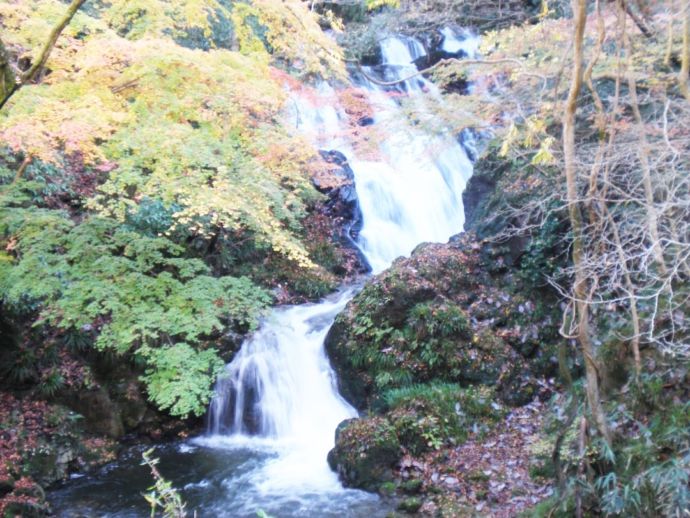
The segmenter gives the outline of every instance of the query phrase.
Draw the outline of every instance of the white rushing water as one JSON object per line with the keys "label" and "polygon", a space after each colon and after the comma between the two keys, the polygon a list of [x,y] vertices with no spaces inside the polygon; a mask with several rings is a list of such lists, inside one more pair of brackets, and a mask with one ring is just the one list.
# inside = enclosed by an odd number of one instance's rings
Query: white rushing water
{"label": "white rushing water", "polygon": [[[335,427],[343,420],[357,415],[356,411],[338,394],[336,381],[323,348],[324,338],[337,314],[354,295],[356,290],[350,287],[319,303],[276,309],[261,325],[259,330],[247,340],[218,383],[209,414],[209,435],[199,441],[204,445],[218,447],[245,447],[271,450],[276,454],[252,471],[243,482],[259,495],[270,499],[315,492],[344,492],[326,462],[327,451],[333,447]],[[293,96],[293,126],[321,148],[338,150],[346,156],[353,171],[363,220],[358,245],[375,273],[382,271],[397,257],[408,254],[421,242],[443,242],[463,229],[464,215],[461,194],[473,168],[466,153],[452,132],[428,132],[411,122],[402,104],[412,104],[415,113],[431,117],[431,102],[439,102],[440,96],[435,87],[420,75],[392,87],[382,87],[364,77],[358,80],[374,110],[374,126],[380,136],[379,152],[362,159],[356,144],[348,137],[346,115],[338,106],[336,91],[326,84],[320,86],[314,96]],[[378,75],[386,81],[407,77],[416,71],[413,61],[425,55],[424,47],[413,38],[388,38],[382,42],[383,66],[365,69],[367,77]],[[464,51],[463,41],[449,31],[443,44]]]}
{"label": "white rushing water", "polygon": [[323,348],[324,338],[334,319],[355,293],[352,288],[333,295],[322,302],[276,309],[253,336],[245,342],[234,360],[228,365],[226,375],[219,380],[209,414],[209,428],[213,435],[204,443],[221,446],[272,446],[281,454],[266,464],[254,480],[265,493],[299,488],[304,491],[330,491],[339,489],[337,478],[325,461],[326,455],[333,445],[333,431],[342,420],[356,416],[356,411],[338,394],[336,381]]}
{"label": "white rushing water", "polygon": [[443,37],[442,50],[451,54],[458,54],[462,53],[464,57],[475,58],[478,54],[480,42],[479,38],[475,36],[467,30],[462,30],[458,36],[452,29],[447,27],[441,30],[441,33]]}

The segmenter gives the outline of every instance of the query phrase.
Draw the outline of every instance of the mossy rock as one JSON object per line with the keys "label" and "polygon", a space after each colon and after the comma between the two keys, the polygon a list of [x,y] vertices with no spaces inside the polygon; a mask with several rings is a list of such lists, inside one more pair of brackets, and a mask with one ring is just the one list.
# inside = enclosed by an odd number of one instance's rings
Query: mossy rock
{"label": "mossy rock", "polygon": [[416,385],[387,392],[383,397],[389,408],[385,415],[395,427],[401,445],[414,455],[420,455],[431,450],[458,445],[465,441],[471,430],[481,431],[490,429],[504,414],[503,407],[495,402],[495,392],[492,388],[484,386],[463,388],[456,384],[437,384]]}
{"label": "mossy rock", "polygon": [[[526,403],[534,394],[534,383],[527,359],[538,354],[537,350],[543,339],[551,336],[551,328],[529,336],[529,343],[523,342],[515,329],[541,327],[531,320],[532,315],[519,313],[519,307],[524,310],[525,298],[507,294],[507,286],[500,285],[482,265],[482,247],[471,234],[452,238],[449,244],[425,244],[417,248],[410,258],[397,260],[390,269],[373,278],[336,319],[326,338],[326,350],[338,377],[340,391],[345,398],[361,411],[372,407],[386,390],[435,381],[468,384],[497,385],[500,381],[507,387],[520,389],[518,394],[506,394],[505,401],[511,405]],[[517,282],[508,277],[502,280]]]}
{"label": "mossy rock", "polygon": [[504,407],[496,404],[494,389],[485,386],[464,388],[456,384],[438,384],[416,385],[386,392],[380,404],[384,406],[378,409],[384,414],[348,420],[341,423],[336,432],[336,444],[327,457],[330,465],[337,472],[345,485],[389,495],[395,493],[413,496],[422,493],[423,483],[421,479],[400,480],[395,473],[404,452],[420,455],[432,450],[458,445],[466,439],[471,429],[481,433],[493,427],[505,415]]}
{"label": "mossy rock", "polygon": [[[24,466],[27,472],[31,474],[38,482],[45,485],[49,485],[57,481],[66,479],[69,471],[69,464],[77,459],[79,446],[74,442],[76,437],[67,440],[47,442],[43,443],[40,448],[36,448],[32,454],[28,455]],[[63,442],[66,444],[58,444],[58,442]]]}
{"label": "mossy rock", "polygon": [[383,484],[394,480],[393,470],[398,463],[402,455],[399,441],[394,428],[387,419],[376,416],[359,419],[350,419],[342,422],[337,428],[335,446],[328,454],[328,462],[332,469],[337,472],[341,480],[346,487],[352,487],[376,492]]}
{"label": "mossy rock", "polygon": [[351,350],[355,345],[349,341],[351,327],[350,320],[345,314],[350,308],[346,308],[335,320],[327,335],[324,345],[332,366],[336,374],[340,394],[349,402],[359,410],[365,409],[372,394],[373,380],[366,370],[355,369],[349,358]]}
{"label": "mossy rock", "polygon": [[504,371],[498,383],[498,393],[502,401],[511,406],[522,406],[532,401],[537,394],[539,386],[529,370],[525,367],[524,369],[512,369]]}

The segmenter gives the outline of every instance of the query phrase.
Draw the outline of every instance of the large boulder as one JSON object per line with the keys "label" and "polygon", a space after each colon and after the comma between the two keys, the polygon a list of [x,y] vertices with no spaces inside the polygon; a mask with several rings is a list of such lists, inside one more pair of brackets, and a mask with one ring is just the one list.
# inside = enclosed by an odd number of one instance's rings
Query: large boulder
{"label": "large boulder", "polygon": [[524,324],[531,317],[524,312],[536,305],[510,292],[510,286],[501,284],[511,280],[504,275],[497,279],[483,263],[483,247],[469,234],[453,238],[449,244],[428,244],[418,247],[409,259],[398,259],[390,269],[373,278],[337,318],[326,339],[326,349],[338,377],[341,394],[360,410],[372,407],[385,391],[415,383],[438,381],[468,384],[498,385],[498,395],[508,404],[524,404],[532,398],[536,387],[529,362],[541,344],[539,331],[533,336],[532,326],[539,329],[536,323]]}
{"label": "large boulder", "polygon": [[[336,430],[335,446],[328,455],[329,463],[346,486],[375,491],[402,485],[401,473],[410,466],[409,455],[419,456],[448,447],[460,445],[473,433],[486,433],[505,415],[505,407],[495,402],[494,389],[485,386],[464,388],[456,384],[433,383],[419,385],[388,391],[377,414],[369,414],[361,418],[343,421]],[[407,480],[406,489],[419,488],[412,480]]]}
{"label": "large boulder", "polygon": [[338,473],[341,480],[346,487],[352,487],[372,491],[377,491],[383,483],[394,480],[394,470],[402,456],[400,445],[395,429],[386,418],[376,416],[363,419],[351,419],[341,422],[336,431],[336,446],[329,452],[328,461],[332,469]]}

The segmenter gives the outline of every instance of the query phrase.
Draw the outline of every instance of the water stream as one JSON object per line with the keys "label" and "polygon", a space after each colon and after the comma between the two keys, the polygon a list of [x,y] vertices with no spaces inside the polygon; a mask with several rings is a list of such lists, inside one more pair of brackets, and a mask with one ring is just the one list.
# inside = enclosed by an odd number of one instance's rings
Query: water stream
{"label": "water stream", "polygon": [[[157,448],[163,473],[168,473],[198,516],[250,517],[260,508],[275,517],[312,516],[385,516],[389,509],[373,495],[343,488],[326,463],[326,454],[333,446],[335,429],[340,421],[356,416],[356,412],[338,393],[336,379],[323,349],[323,340],[335,317],[359,289],[351,285],[316,304],[276,308],[244,344],[219,381],[209,410],[207,435],[189,441]],[[473,168],[465,150],[451,130],[428,130],[408,117],[410,106],[418,118],[433,118],[433,107],[441,98],[434,85],[420,75],[393,86],[381,86],[369,78],[390,81],[408,77],[417,71],[414,62],[426,54],[422,45],[412,38],[396,37],[382,41],[383,64],[354,75],[356,86],[366,92],[379,138],[377,152],[362,154],[354,140],[348,137],[346,117],[338,102],[336,93],[327,83],[319,86],[315,95],[292,97],[292,126],[322,149],[336,149],[346,156],[353,171],[363,222],[357,243],[375,273],[382,271],[397,257],[407,255],[421,242],[443,242],[463,229],[464,217],[461,194]],[[52,502],[60,516],[143,516],[147,506],[139,494],[150,484],[145,469],[138,465],[140,451],[134,451],[131,462],[123,461],[95,477],[85,477],[52,494]],[[470,53],[476,44],[468,38],[448,31],[444,41],[445,51]]]}

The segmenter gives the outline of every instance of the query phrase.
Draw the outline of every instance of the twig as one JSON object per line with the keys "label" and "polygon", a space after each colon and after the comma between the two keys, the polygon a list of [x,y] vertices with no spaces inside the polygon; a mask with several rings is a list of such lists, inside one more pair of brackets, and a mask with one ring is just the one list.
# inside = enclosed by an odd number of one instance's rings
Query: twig
{"label": "twig", "polygon": [[442,66],[450,64],[465,65],[490,65],[506,63],[511,63],[522,68],[524,66],[522,62],[516,59],[509,58],[492,60],[478,60],[476,59],[462,60],[455,58],[446,58],[429,67],[415,72],[403,78],[393,81],[381,81],[368,75],[363,69],[360,63],[356,61],[358,69],[367,80],[380,86],[394,86],[407,81],[413,78],[430,72]]}
{"label": "twig", "polygon": [[74,16],[85,0],[73,0],[64,15],[50,33],[49,37],[44,45],[38,58],[27,71],[23,73],[20,79],[0,102],[0,111],[13,95],[25,84],[34,81],[43,68],[50,56],[58,38]]}

